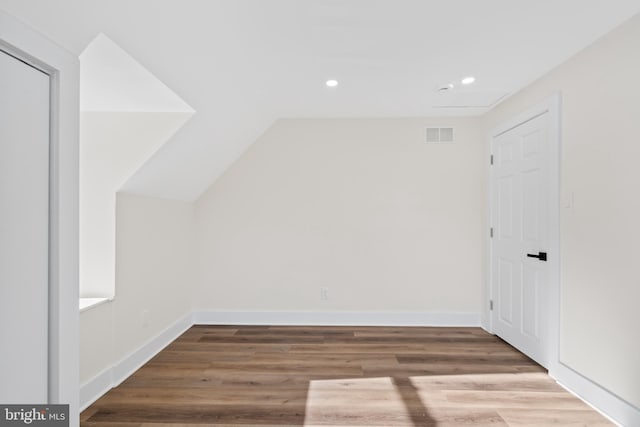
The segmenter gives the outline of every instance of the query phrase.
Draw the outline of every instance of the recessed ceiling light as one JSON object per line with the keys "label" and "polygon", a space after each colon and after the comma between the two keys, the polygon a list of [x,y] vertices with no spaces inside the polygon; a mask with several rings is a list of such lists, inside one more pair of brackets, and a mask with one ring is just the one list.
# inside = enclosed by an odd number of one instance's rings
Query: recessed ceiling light
{"label": "recessed ceiling light", "polygon": [[338,81],[333,79],[326,81],[326,86],[330,87],[334,87],[338,86]]}
{"label": "recessed ceiling light", "polygon": [[475,77],[470,77],[472,76],[462,79],[461,82],[462,84],[467,85],[471,84],[475,82]]}

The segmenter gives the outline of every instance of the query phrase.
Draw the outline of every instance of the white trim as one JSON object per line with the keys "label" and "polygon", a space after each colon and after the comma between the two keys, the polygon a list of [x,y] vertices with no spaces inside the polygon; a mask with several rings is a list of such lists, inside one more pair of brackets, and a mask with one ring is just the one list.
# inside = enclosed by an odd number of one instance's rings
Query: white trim
{"label": "white trim", "polygon": [[51,86],[50,237],[49,308],[49,372],[48,399],[49,403],[70,404],[70,426],[75,427],[79,424],[78,399],[78,350],[79,346],[78,331],[78,195],[79,65],[77,57],[18,20],[0,10],[0,45],[2,49],[49,74]]}
{"label": "white trim", "polygon": [[80,411],[83,411],[105,394],[113,387],[112,370],[113,369],[109,368],[103,371],[87,382],[80,387],[79,397],[80,403]]}
{"label": "white trim", "polygon": [[[548,322],[545,340],[547,348],[545,365],[552,376],[558,364],[559,359],[560,279],[560,187],[561,123],[561,93],[556,93],[542,102],[492,130],[489,137],[489,153],[493,154],[493,141],[498,136],[545,113],[549,114],[549,171],[550,204],[549,209],[549,246],[547,251],[549,255],[548,266],[549,270],[547,300],[543,305],[548,307],[547,317]],[[488,239],[488,254],[487,283],[489,300],[495,300],[492,277],[492,249],[491,239]],[[493,192],[493,168],[489,165],[489,227],[493,227]],[[488,330],[494,334],[493,316],[489,309],[489,301],[487,301],[484,311],[488,320]]]}
{"label": "white trim", "polygon": [[151,339],[139,348],[128,355],[115,364],[112,369],[113,371],[112,377],[114,387],[120,384],[172,342],[193,325],[193,316],[189,313],[178,320],[155,337]]}
{"label": "white trim", "polygon": [[79,309],[80,313],[107,302],[113,301],[113,299],[100,297],[98,298],[84,298],[80,297],[79,300]]}
{"label": "white trim", "polygon": [[80,411],[84,410],[112,388],[120,384],[193,325],[193,316],[190,312],[178,320],[134,351],[127,356],[123,358],[112,366],[107,368],[90,380],[83,384],[80,390]]}
{"label": "white trim", "polygon": [[[132,353],[82,385],[80,392],[80,411],[84,410],[110,390],[120,384],[127,378],[193,325],[201,324],[220,325],[226,324],[245,325],[335,325],[368,326],[455,326],[476,327],[480,326],[480,313],[389,312],[306,312],[228,311],[202,310],[185,315]],[[640,425],[640,411],[636,408],[580,375],[564,365],[557,364],[557,376],[553,376],[558,383],[608,417],[621,425]]]}
{"label": "white trim", "polygon": [[112,388],[120,384],[188,329],[195,324],[282,325],[350,325],[373,326],[460,326],[477,327],[480,323],[480,313],[379,312],[252,312],[230,311],[199,311],[183,316],[163,331],[121,360],[103,371],[80,387],[80,411],[83,411]]}
{"label": "white trim", "polygon": [[550,213],[549,224],[549,253],[556,256],[551,256],[548,261],[549,267],[548,311],[549,315],[547,329],[549,338],[548,343],[548,362],[547,367],[552,377],[555,373],[560,359],[560,303],[561,281],[560,218],[561,161],[562,143],[562,117],[561,113],[562,103],[561,93],[556,93],[545,101],[549,112],[549,134],[552,139],[549,162],[550,174],[550,180],[549,197],[553,204],[549,208]]}
{"label": "white trim", "polygon": [[558,363],[553,376],[560,385],[584,401],[610,420],[621,426],[640,426],[640,408],[636,407],[580,374],[562,363]]}
{"label": "white trim", "polygon": [[338,311],[334,312],[252,311],[224,311],[208,310],[194,312],[194,324],[202,324],[221,325],[225,324],[236,325],[309,325],[378,326],[453,326],[480,327],[480,313],[451,313],[429,312],[354,312]]}
{"label": "white trim", "polygon": [[[550,239],[548,253],[557,255],[549,258],[550,279],[549,286],[549,323],[548,327],[549,343],[549,354],[548,363],[549,375],[561,385],[607,417],[622,426],[640,425],[640,409],[636,407],[580,374],[561,362],[559,353],[560,297],[560,207],[561,130],[561,95],[557,93],[531,109],[493,130],[490,135],[489,146],[491,152],[493,137],[546,112],[550,113],[550,136],[557,139],[550,142],[555,149],[551,151],[550,166],[552,173],[550,177],[551,199],[556,201],[557,206],[551,206],[550,236],[557,236]],[[487,270],[488,297],[492,300],[491,271],[491,264]],[[487,303],[485,311],[488,321],[488,331],[493,332],[492,318]],[[492,200],[491,184],[489,184],[489,221],[488,228],[492,226],[491,212]],[[488,262],[491,263],[491,240],[487,238],[489,254]],[[489,178],[491,183],[492,172],[490,169]]]}

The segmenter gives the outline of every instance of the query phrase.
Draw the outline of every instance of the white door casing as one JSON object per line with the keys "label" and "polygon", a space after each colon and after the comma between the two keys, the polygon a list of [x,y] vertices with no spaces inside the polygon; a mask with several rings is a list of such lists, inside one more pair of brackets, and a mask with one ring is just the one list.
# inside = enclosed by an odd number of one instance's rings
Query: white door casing
{"label": "white door casing", "polygon": [[49,149],[50,85],[49,76],[0,50],[0,163],[0,317],[0,340],[2,344],[2,357],[0,365],[0,402],[5,403],[46,403],[48,396],[49,216]]}
{"label": "white door casing", "polygon": [[78,319],[78,175],[79,91],[79,65],[77,56],[66,50],[14,17],[0,10],[0,49],[49,75],[50,91],[50,140],[49,187],[49,296],[48,319],[48,381],[47,404],[70,404],[70,427],[79,426],[78,397]]}
{"label": "white door casing", "polygon": [[493,308],[490,315],[492,332],[496,334],[542,365],[549,368],[557,359],[558,315],[558,245],[558,175],[559,159],[558,110],[559,98],[555,98],[506,124],[492,134],[491,147],[493,162],[490,175],[491,211],[491,226],[493,230],[490,246],[490,291]]}

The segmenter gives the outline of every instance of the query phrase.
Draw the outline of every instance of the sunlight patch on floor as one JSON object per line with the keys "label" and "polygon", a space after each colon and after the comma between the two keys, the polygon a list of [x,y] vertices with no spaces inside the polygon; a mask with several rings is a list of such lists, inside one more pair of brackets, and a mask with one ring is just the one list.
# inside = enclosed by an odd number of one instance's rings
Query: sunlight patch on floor
{"label": "sunlight patch on floor", "polygon": [[441,422],[446,423],[492,422],[505,423],[498,414],[503,412],[506,417],[514,410],[531,409],[550,411],[562,411],[568,414],[575,413],[586,409],[584,403],[567,393],[543,372],[532,373],[515,373],[443,375],[317,380],[309,382],[304,426],[348,425],[356,419],[360,425],[381,426],[409,426],[430,425]]}
{"label": "sunlight patch on floor", "polygon": [[325,425],[349,425],[349,421],[354,419],[372,426],[405,425],[412,425],[411,418],[392,378],[384,377],[380,378],[373,378],[317,380],[311,381],[308,388],[304,426]]}

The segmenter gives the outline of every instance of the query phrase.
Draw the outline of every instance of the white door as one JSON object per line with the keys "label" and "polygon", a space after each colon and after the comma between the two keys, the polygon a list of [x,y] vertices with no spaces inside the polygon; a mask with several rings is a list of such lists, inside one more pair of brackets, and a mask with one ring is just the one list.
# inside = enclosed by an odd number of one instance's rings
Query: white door
{"label": "white door", "polygon": [[0,50],[0,380],[0,402],[6,404],[47,403],[48,367],[48,289],[49,239],[48,235],[49,207],[49,76]]}
{"label": "white door", "polygon": [[542,365],[547,367],[548,355],[548,335],[547,330],[549,290],[549,264],[545,258],[554,254],[549,254],[550,233],[549,211],[550,205],[550,132],[549,113],[545,112],[492,138],[493,161],[491,176],[492,205],[491,210],[493,233],[491,241],[491,284],[493,309],[491,313],[493,332]]}

